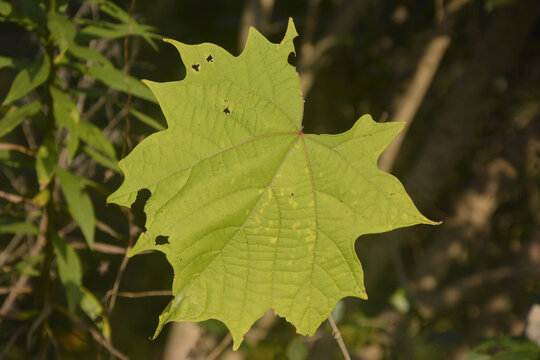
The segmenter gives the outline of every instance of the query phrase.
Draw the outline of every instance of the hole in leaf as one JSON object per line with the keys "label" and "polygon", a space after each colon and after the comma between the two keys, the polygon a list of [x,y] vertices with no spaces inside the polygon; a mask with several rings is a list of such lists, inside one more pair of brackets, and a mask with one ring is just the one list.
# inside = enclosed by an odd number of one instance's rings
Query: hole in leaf
{"label": "hole in leaf", "polygon": [[215,60],[214,59],[212,55],[211,53],[210,56],[209,54],[206,58],[206,61],[209,63],[211,63]]}
{"label": "hole in leaf", "polygon": [[155,241],[155,245],[164,245],[169,244],[168,238],[170,237],[168,236],[166,236],[160,235],[156,237]]}
{"label": "hole in leaf", "polygon": [[291,193],[291,196],[294,196],[294,193]]}
{"label": "hole in leaf", "polygon": [[231,112],[230,110],[228,105],[223,111],[223,113],[227,114],[228,116]]}
{"label": "hole in leaf", "polygon": [[143,229],[146,221],[146,216],[144,212],[144,208],[148,199],[150,198],[151,192],[147,189],[142,189],[138,191],[137,196],[135,202],[131,206],[134,218],[134,224]]}
{"label": "hole in leaf", "polygon": [[192,69],[193,69],[197,72],[201,71],[200,70],[200,64],[196,63],[194,64],[192,64]]}
{"label": "hole in leaf", "polygon": [[296,67],[297,59],[296,54],[293,52],[291,52],[288,56],[287,62],[291,65],[295,67]]}

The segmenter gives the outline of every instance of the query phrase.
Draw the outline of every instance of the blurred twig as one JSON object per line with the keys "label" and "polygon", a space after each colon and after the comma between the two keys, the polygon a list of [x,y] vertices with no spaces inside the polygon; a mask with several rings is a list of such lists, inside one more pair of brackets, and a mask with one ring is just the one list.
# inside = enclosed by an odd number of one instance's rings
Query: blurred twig
{"label": "blurred twig", "polygon": [[11,150],[20,152],[27,155],[32,156],[34,153],[35,152],[23,146],[17,144],[7,143],[0,143],[0,150]]}
{"label": "blurred twig", "polygon": [[27,294],[33,292],[33,288],[29,286],[28,286],[17,288],[14,286],[10,287],[0,287],[0,295],[10,294],[11,292],[16,291],[17,291],[18,294]]}
{"label": "blurred twig", "polygon": [[206,360],[214,360],[218,358],[221,354],[228,346],[232,341],[232,336],[230,332],[229,332],[213,350],[208,355],[205,359]]}
{"label": "blurred twig", "polygon": [[[52,311],[51,303],[46,301],[38,315],[34,320],[31,325],[26,335],[28,347],[32,347],[35,343],[36,339],[35,334],[39,329],[44,329],[48,328],[47,321]],[[41,335],[38,331],[38,336]]]}
{"label": "blurred twig", "polygon": [[[105,243],[95,242],[93,246],[93,250],[99,252],[109,254],[119,255],[123,255],[126,253],[126,249],[122,247],[108,244]],[[88,248],[88,244],[81,242],[72,242],[71,245],[74,249],[84,249]]]}
{"label": "blurred twig", "polygon": [[116,239],[122,239],[123,236],[110,227],[109,225],[103,222],[96,218],[95,220],[95,224],[98,229],[106,233],[112,237]]}
{"label": "blurred twig", "polygon": [[11,202],[16,203],[25,203],[35,205],[40,205],[39,203],[32,200],[19,195],[8,193],[0,190],[0,198],[3,198]]}
{"label": "blurred twig", "polygon": [[[129,229],[128,244],[112,288],[109,304],[107,309],[109,314],[113,311],[116,301],[121,279],[129,259],[127,255],[133,245],[134,239],[134,221],[131,209],[127,209],[126,213],[127,213]],[[135,6],[135,0],[131,0],[129,12],[129,28],[124,41],[124,71],[126,78],[129,74],[129,38],[132,32],[132,18]],[[132,148],[132,144],[130,138],[130,130],[131,130],[129,114],[129,109],[131,105],[131,92],[128,85],[127,92],[128,99],[127,102],[127,109],[125,117],[126,121],[125,132],[124,138],[126,147],[123,148],[129,152]]]}
{"label": "blurred twig", "polygon": [[6,344],[4,344],[4,347],[0,353],[0,360],[3,360],[8,353],[11,348],[15,343],[20,335],[27,329],[27,325],[23,325],[18,328],[12,335]]}
{"label": "blurred twig", "polygon": [[302,34],[303,39],[303,43],[308,44],[312,43],[316,28],[319,11],[319,7],[321,0],[310,0],[308,6],[305,22],[303,36]]}
{"label": "blurred twig", "polygon": [[[297,68],[299,73],[304,97],[305,99],[314,82],[316,73],[321,66],[326,52],[335,45],[340,36],[346,33],[353,28],[362,12],[367,2],[363,0],[349,0],[343,2],[333,18],[326,34],[314,43],[311,40],[312,34],[309,34],[308,41],[303,42],[301,46],[301,54]],[[311,17],[316,17],[316,3],[311,5],[313,8]],[[310,22],[316,19],[308,19]]]}
{"label": "blurred twig", "polygon": [[10,241],[6,247],[0,253],[0,267],[4,265],[8,260],[11,254],[19,244],[22,239],[24,238],[24,234],[16,234]]}
{"label": "blurred twig", "polygon": [[30,125],[30,121],[29,119],[25,119],[22,124],[22,129],[25,136],[28,144],[30,148],[32,151],[36,151],[38,148],[38,146],[32,131],[32,129]]}
{"label": "blurred twig", "polygon": [[[380,156],[378,162],[379,168],[384,171],[390,172],[395,164],[396,159],[408,130],[430,86],[444,56],[451,42],[450,32],[453,26],[453,15],[471,0],[452,0],[443,8],[436,9],[435,19],[437,24],[432,38],[428,43],[416,67],[415,73],[404,94],[396,103],[394,114],[390,116],[390,121],[405,121],[405,126],[402,131]],[[396,274],[401,286],[408,292],[409,296],[415,297],[410,290],[409,283],[401,262],[401,256],[398,244],[392,234],[382,235],[387,241],[388,246],[392,247],[392,257]],[[384,265],[384,255],[371,272],[374,273],[380,272]],[[441,2],[436,0],[435,5],[442,7]]]}
{"label": "blurred twig", "polygon": [[238,48],[243,50],[247,39],[250,27],[254,27],[263,33],[266,32],[274,5],[275,0],[247,0],[243,11],[238,42]]}
{"label": "blurred twig", "polygon": [[452,15],[472,0],[452,0],[444,8],[442,0],[435,0],[436,9],[435,18],[438,26],[435,31],[437,34],[430,41],[427,45],[422,56],[417,65],[416,70],[410,83],[402,97],[397,103],[394,114],[390,120],[394,122],[405,122],[405,127],[390,145],[385,150],[381,155],[379,159],[379,167],[384,171],[391,171],[406,134],[423,100],[426,93],[429,88],[443,58],[451,42],[451,38],[449,32],[452,26],[452,19],[448,17]]}
{"label": "blurred twig", "polygon": [[132,99],[132,95],[129,83],[127,80],[130,71],[129,52],[129,40],[131,36],[133,28],[133,15],[135,4],[135,0],[131,0],[129,12],[129,26],[127,34],[124,38],[123,49],[123,54],[124,66],[123,71],[126,77],[127,95],[126,109],[125,118],[125,144],[127,147],[128,153],[133,148],[130,136],[131,128],[130,114],[129,112],[131,107]]}
{"label": "blurred twig", "polygon": [[336,340],[345,360],[351,360],[351,358],[349,354],[345,344],[342,338],[341,333],[338,328],[334,320],[332,315],[330,314],[328,318],[328,321],[332,329],[332,334],[334,338]]}
{"label": "blurred twig", "polygon": [[[540,15],[540,3],[534,0],[524,1],[493,15],[489,24],[480,37],[474,54],[458,82],[453,86],[453,90],[447,95],[446,105],[440,109],[439,115],[429,138],[418,158],[406,178],[405,187],[422,207],[432,206],[439,195],[453,176],[459,163],[470,156],[469,151],[478,137],[483,125],[491,122],[491,118],[485,116],[485,108],[481,102],[484,92],[492,86],[493,77],[508,71],[522,52],[523,47]],[[448,262],[453,260],[446,254],[445,248],[449,249],[454,242],[461,246],[459,240],[469,231],[474,234],[485,226],[473,222],[479,215],[487,221],[491,221],[491,215],[497,208],[492,206],[491,201],[500,201],[494,196],[499,196],[493,187],[507,188],[504,183],[497,185],[506,170],[497,166],[490,170],[493,174],[486,173],[488,181],[482,180],[484,188],[483,192],[469,191],[471,196],[464,196],[463,199],[478,197],[489,200],[487,211],[476,212],[474,202],[464,202],[456,210],[456,215],[447,222],[452,226],[447,228],[445,233],[440,233],[426,248],[426,256],[419,260],[413,273],[417,281],[421,282],[425,274],[445,272],[449,269]],[[447,260],[442,263],[441,255]],[[461,214],[468,214],[460,219]],[[514,146],[519,147],[519,141]]]}
{"label": "blurred twig", "polygon": [[391,120],[395,122],[405,122],[405,126],[403,130],[385,150],[379,159],[379,166],[382,171],[390,171],[392,168],[405,136],[410,125],[420,106],[444,55],[449,45],[451,40],[448,35],[439,35],[432,39],[427,46],[422,57],[419,62],[412,80],[403,97],[398,104],[394,115]]}
{"label": "blurred twig", "polygon": [[129,358],[118,350],[111,344],[109,340],[105,339],[102,334],[93,328],[89,326],[86,326],[86,324],[82,323],[84,326],[94,339],[97,342],[104,347],[114,356],[121,360],[129,360]]}
{"label": "blurred twig", "polygon": [[[25,288],[31,276],[25,275],[21,275],[18,279],[13,287],[13,291],[9,293],[5,300],[0,309],[0,324],[8,313],[11,311],[16,301],[18,296],[21,292],[21,290]],[[38,255],[42,251],[45,246],[46,242],[45,234],[47,229],[48,221],[48,215],[44,214],[41,219],[40,228],[40,235],[37,236],[36,242],[28,254],[28,257],[32,257]]]}
{"label": "blurred twig", "polygon": [[[131,292],[118,292],[117,295],[118,297],[133,298],[139,298],[153,296],[172,296],[172,291],[168,290],[155,290],[157,291],[153,291]],[[111,291],[109,291],[105,296],[106,298],[111,296]]]}
{"label": "blurred twig", "polygon": [[[108,308],[108,315],[113,311],[116,301],[117,296],[119,289],[121,278],[129,260],[129,258],[127,255],[133,244],[134,238],[132,231],[129,231],[129,235],[128,246],[125,251],[123,258],[116,276],[115,281],[111,290],[111,294],[109,303]],[[130,228],[132,228],[133,222],[133,218],[132,214],[130,210],[127,211],[128,217],[128,221],[130,225]]]}

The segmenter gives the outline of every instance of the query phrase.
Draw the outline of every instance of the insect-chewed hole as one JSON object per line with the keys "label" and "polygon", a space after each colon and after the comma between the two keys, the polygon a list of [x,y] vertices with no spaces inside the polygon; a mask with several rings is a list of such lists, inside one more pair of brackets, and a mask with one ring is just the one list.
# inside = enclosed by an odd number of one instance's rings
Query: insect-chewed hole
{"label": "insect-chewed hole", "polygon": [[297,59],[296,54],[293,52],[291,52],[288,56],[287,62],[291,65],[295,67],[296,67]]}
{"label": "insect-chewed hole", "polygon": [[144,212],[144,208],[148,199],[150,198],[151,192],[145,188],[138,191],[136,199],[134,203],[132,203],[131,208],[133,213],[134,219],[134,224],[142,228],[143,228],[146,220],[146,216]]}
{"label": "insect-chewed hole", "polygon": [[231,112],[229,108],[229,106],[227,106],[224,110],[223,108],[223,113],[226,113],[224,114],[229,115]]}
{"label": "insect-chewed hole", "polygon": [[200,64],[196,63],[194,64],[192,64],[192,69],[196,71],[197,72],[201,71],[200,70]]}
{"label": "insect-chewed hole", "polygon": [[156,237],[155,241],[155,245],[164,245],[169,244],[168,238],[170,237],[168,236],[166,236],[160,235]]}
{"label": "insect-chewed hole", "polygon": [[206,58],[206,61],[209,63],[211,63],[215,60],[214,59],[212,55],[211,53],[210,56],[209,54]]}

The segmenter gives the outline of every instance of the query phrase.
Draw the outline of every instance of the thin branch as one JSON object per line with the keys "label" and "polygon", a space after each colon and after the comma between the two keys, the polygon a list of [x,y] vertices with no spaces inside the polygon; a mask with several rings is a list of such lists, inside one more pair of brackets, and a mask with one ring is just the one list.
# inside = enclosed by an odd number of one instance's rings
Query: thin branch
{"label": "thin branch", "polygon": [[34,205],[41,205],[37,202],[19,195],[14,194],[5,192],[0,190],[0,198],[3,198],[13,203],[24,203]]}
{"label": "thin branch", "polygon": [[384,171],[390,171],[394,164],[396,158],[409,127],[420,106],[444,55],[451,41],[450,37],[446,35],[440,35],[432,39],[426,48],[422,57],[417,66],[414,76],[403,97],[396,107],[396,112],[391,121],[396,122],[405,122],[405,126],[403,130],[383,153],[380,158],[379,163],[379,167]]}
{"label": "thin branch", "polygon": [[306,17],[304,24],[304,30],[302,35],[305,43],[307,44],[311,44],[313,39],[314,34],[316,30],[316,27],[319,10],[319,7],[321,0],[310,0],[308,6]]}
{"label": "thin branch", "polygon": [[[126,249],[122,247],[108,244],[99,242],[95,242],[93,245],[93,250],[99,252],[108,254],[119,255],[123,255],[126,253]],[[75,249],[87,249],[88,247],[87,243],[81,242],[71,242],[71,246]]]}
{"label": "thin branch", "polygon": [[349,354],[340,332],[334,320],[332,315],[330,314],[328,318],[328,321],[332,329],[332,334],[333,336],[336,340],[345,360],[351,360],[351,358]]}
{"label": "thin branch", "polygon": [[117,239],[121,239],[124,237],[109,226],[109,225],[103,222],[96,218],[95,220],[95,224],[98,229],[106,233],[112,237]]}
{"label": "thin branch", "polygon": [[54,335],[51,328],[47,325],[45,328],[46,333],[50,342],[53,346],[53,347],[55,354],[55,358],[59,359],[59,345],[57,340]]}
{"label": "thin branch", "polygon": [[[75,15],[75,18],[85,15],[87,11],[91,12],[93,20],[98,20],[99,16],[99,4],[95,3],[88,2],[84,2],[81,6],[79,10]],[[89,75],[84,75],[78,80],[77,88],[82,89],[91,87],[97,80]],[[85,106],[87,95],[82,92],[77,98],[76,102],[78,111],[83,116],[83,110]],[[91,40],[89,43],[89,47],[95,49],[100,52],[100,45],[108,40],[102,39],[98,40]],[[90,65],[93,61],[86,61],[86,65]],[[91,118],[88,115],[87,119]]]}
{"label": "thin branch", "polygon": [[22,129],[26,139],[29,146],[32,151],[36,151],[38,148],[38,146],[34,136],[31,128],[29,119],[25,119],[22,124]]}
{"label": "thin branch", "polygon": [[104,337],[102,333],[101,333],[92,326],[89,325],[82,319],[76,314],[68,312],[68,310],[62,307],[58,306],[54,306],[54,309],[58,312],[63,315],[76,326],[85,331],[89,332],[93,339],[99,344],[107,349],[110,353],[112,355],[122,360],[129,360],[129,358],[118,350],[111,344],[110,340]]}
{"label": "thin branch", "polygon": [[168,290],[157,290],[155,291],[131,292],[118,292],[117,295],[118,297],[133,298],[139,298],[153,296],[173,296],[172,291]]}
{"label": "thin branch", "polygon": [[27,191],[27,184],[26,180],[23,176],[19,176],[11,169],[7,167],[3,167],[2,172],[3,170],[3,175],[7,178],[12,188],[16,190],[19,193],[26,193]]}
{"label": "thin branch", "polygon": [[445,15],[449,15],[454,13],[461,9],[464,6],[472,0],[454,0],[447,4],[444,11]]}
{"label": "thin branch", "polygon": [[15,343],[19,336],[27,329],[27,325],[23,325],[16,330],[5,345],[3,349],[0,353],[0,360],[3,360],[6,356],[11,348]]}
{"label": "thin branch", "polygon": [[[124,271],[127,265],[129,259],[127,255],[128,251],[130,250],[132,245],[133,238],[130,234],[130,243],[127,249],[123,258],[112,288],[111,293],[110,300],[108,308],[108,314],[110,314],[114,308],[115,305],[121,279]],[[130,212],[127,213],[130,214]]]}
{"label": "thin branch", "polygon": [[436,21],[439,25],[437,31],[439,33],[444,32],[435,36],[427,45],[421,58],[417,65],[415,73],[404,95],[397,104],[395,113],[392,117],[391,121],[396,122],[406,122],[405,127],[391,144],[386,149],[381,155],[379,159],[379,167],[384,171],[391,171],[406,134],[430,86],[444,56],[451,42],[451,37],[447,35],[449,26],[451,25],[448,16],[459,10],[471,0],[453,0],[446,7],[442,7],[441,1],[436,1]]}
{"label": "thin branch", "polygon": [[26,275],[21,275],[15,284],[12,288],[12,291],[8,295],[0,309],[0,325],[3,320],[12,310],[12,308],[16,301],[18,295],[22,293],[21,289],[25,287],[30,277]]}
{"label": "thin branch", "polygon": [[[82,113],[82,107],[80,110],[79,108],[79,110],[82,114],[83,118],[87,119],[91,119],[106,103],[108,98],[104,97],[100,97],[86,112]],[[108,88],[107,93],[111,92]],[[82,104],[81,107],[83,106]]]}
{"label": "thin branch", "polygon": [[442,23],[444,19],[446,14],[445,13],[444,0],[434,0],[434,7],[435,15],[435,19],[438,24],[440,24]]}
{"label": "thin branch", "polygon": [[238,49],[243,49],[248,38],[249,28],[253,26],[263,33],[266,33],[268,29],[269,21],[274,5],[275,0],[247,0],[243,11],[238,41]]}
{"label": "thin branch", "polygon": [[[324,62],[326,52],[335,45],[339,37],[354,27],[367,2],[360,0],[350,0],[343,2],[330,23],[329,30],[325,36],[324,36],[314,44],[310,42],[304,42],[301,46],[301,54],[297,68],[300,75],[301,84],[304,97],[306,97],[312,86],[315,80],[316,73],[320,68]],[[307,26],[312,26],[308,22]],[[311,5],[316,7],[316,4]]]}
{"label": "thin branch", "polygon": [[3,198],[11,202],[16,203],[21,203],[25,202],[25,200],[22,196],[5,192],[0,190],[0,198]]}
{"label": "thin branch", "polygon": [[0,267],[1,267],[6,263],[9,258],[11,254],[19,244],[24,237],[24,235],[22,234],[16,234],[11,240],[5,248],[0,253]]}
{"label": "thin branch", "polygon": [[115,356],[121,360],[129,360],[129,358],[118,350],[110,343],[110,341],[105,338],[104,338],[102,334],[92,327],[88,326],[82,322],[78,323],[81,325],[90,333],[94,340],[107,349],[111,354]]}
{"label": "thin branch", "polygon": [[232,336],[230,332],[222,339],[222,340],[210,353],[205,359],[206,360],[214,360],[218,358],[221,354],[229,345],[232,341]]}
{"label": "thin branch", "polygon": [[42,309],[39,314],[32,323],[26,335],[28,347],[32,347],[35,343],[36,339],[35,335],[36,331],[44,325],[46,325],[46,321],[50,315],[52,311],[52,307],[51,307],[50,303],[45,303]]}
{"label": "thin branch", "polygon": [[31,150],[23,146],[17,144],[7,143],[0,143],[0,150],[10,150],[17,151],[24,154],[31,156],[35,153]]}
{"label": "thin branch", "polygon": [[78,228],[78,224],[74,221],[72,221],[70,222],[59,230],[58,231],[58,235],[61,237],[63,237],[70,233],[72,231]]}
{"label": "thin branch", "polygon": [[[13,286],[14,290],[10,292],[4,301],[0,310],[0,324],[8,313],[11,311],[20,293],[19,289],[25,288],[30,278],[28,275],[21,275],[18,279],[15,285]],[[37,240],[32,249],[28,252],[28,257],[33,257],[40,253],[45,246],[46,242],[45,234],[46,232],[48,221],[48,216],[44,215],[41,220],[40,227],[40,234],[37,238]]]}
{"label": "thin branch", "polygon": [[[129,75],[130,71],[129,52],[129,40],[132,33],[133,25],[133,14],[135,6],[135,0],[131,0],[129,12],[129,25],[128,32],[124,38],[123,48],[124,72],[126,79]],[[132,147],[132,143],[130,138],[131,126],[130,116],[129,111],[131,107],[132,99],[132,95],[131,90],[129,85],[129,81],[126,80],[127,92],[127,96],[125,120],[125,143],[127,146],[127,150],[131,151]]]}
{"label": "thin branch", "polygon": [[[28,251],[33,245],[32,239],[28,239],[28,241],[24,242],[23,242],[10,253],[12,254],[6,254],[7,258],[5,259],[5,263],[10,263],[14,262],[18,259],[23,258],[27,255]],[[27,235],[28,238],[32,238],[34,236],[32,235]]]}
{"label": "thin branch", "polygon": [[31,293],[33,292],[33,288],[29,286],[20,287],[12,286],[10,287],[0,287],[0,295],[4,295],[9,294],[13,292],[17,292],[19,294],[26,294]]}
{"label": "thin branch", "polygon": [[[113,311],[116,301],[122,276],[129,259],[127,255],[129,250],[133,245],[134,239],[134,235],[133,231],[134,227],[134,221],[131,209],[126,211],[128,217],[129,231],[128,245],[125,252],[112,289],[108,310],[108,315]],[[129,28],[125,38],[124,39],[124,73],[126,77],[129,76],[129,38],[132,32],[133,20],[132,18],[135,6],[135,0],[131,0],[129,12]],[[124,137],[127,148],[126,150],[131,151],[132,145],[129,135],[130,135],[131,125],[129,114],[129,110],[131,106],[132,93],[128,85],[127,92],[127,102],[125,120],[126,120],[125,133]]]}
{"label": "thin branch", "polygon": [[103,133],[106,137],[111,138],[111,136],[116,127],[123,117],[124,119],[125,117],[127,112],[127,108],[124,108],[118,112],[115,116],[110,119],[108,123],[103,130]]}

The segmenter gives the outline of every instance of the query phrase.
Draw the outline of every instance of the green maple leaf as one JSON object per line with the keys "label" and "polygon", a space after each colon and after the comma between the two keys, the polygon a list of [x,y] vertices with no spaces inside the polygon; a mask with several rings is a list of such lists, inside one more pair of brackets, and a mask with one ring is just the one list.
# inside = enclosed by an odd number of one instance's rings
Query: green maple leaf
{"label": "green maple leaf", "polygon": [[[125,206],[131,206],[141,189],[150,189],[151,195],[145,206],[146,230],[139,238],[130,255],[151,249],[163,252],[174,269],[173,299],[161,315],[156,335],[168,321],[201,321],[212,318],[222,321],[232,332],[235,350],[254,321],[270,308],[293,324],[300,334],[312,334],[329,315],[338,300],[349,295],[366,299],[362,268],[354,249],[355,239],[362,234],[382,232],[419,223],[434,224],[418,211],[397,179],[379,170],[376,164],[378,156],[404,126],[399,123],[376,124],[369,116],[362,116],[349,131],[338,135],[315,135],[302,133],[303,101],[298,74],[286,59],[294,50],[293,40],[297,34],[292,19],[281,44],[272,44],[251,27],[244,52],[236,58],[214,44],[187,45],[168,39],[179,51],[188,71],[185,80],[164,83],[146,82],[158,100],[168,122],[168,129],[154,134],[142,141],[119,165],[125,175],[125,183],[107,200]],[[157,236],[167,236],[168,243],[156,243]]]}

